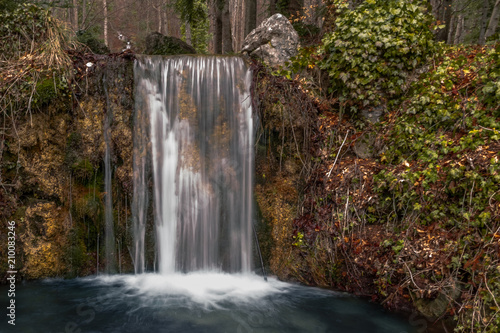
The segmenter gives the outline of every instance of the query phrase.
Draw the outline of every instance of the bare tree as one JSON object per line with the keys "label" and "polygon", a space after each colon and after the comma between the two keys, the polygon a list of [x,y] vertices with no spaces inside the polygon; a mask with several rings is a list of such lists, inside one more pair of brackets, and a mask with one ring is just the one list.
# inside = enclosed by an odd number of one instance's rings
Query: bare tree
{"label": "bare tree", "polygon": [[108,11],[107,0],[103,0],[103,20],[104,18],[103,27],[104,42],[107,47],[109,47],[108,34]]}
{"label": "bare tree", "polygon": [[74,31],[79,31],[78,6],[77,0],[72,0],[73,23],[73,27]]}
{"label": "bare tree", "polygon": [[456,19],[456,23],[455,32],[453,40],[453,44],[456,45],[462,42],[463,40],[463,34],[465,21],[463,16],[462,15],[458,15],[458,16]]}
{"label": "bare tree", "polygon": [[213,38],[213,52],[216,54],[222,54],[222,31],[223,27],[222,18],[222,10],[221,6],[223,6],[223,0],[212,0],[211,10]]}
{"label": "bare tree", "polygon": [[214,3],[212,12],[213,18],[212,17],[213,30],[212,28],[214,34],[213,39],[213,51],[217,54],[221,54],[233,52],[232,39],[231,19],[229,9],[229,0],[214,0]]}
{"label": "bare tree", "polygon": [[494,34],[498,25],[500,17],[500,0],[496,0],[491,16],[489,21],[488,28],[486,29],[485,36],[485,40]]}
{"label": "bare tree", "polygon": [[488,15],[489,11],[489,0],[483,0],[482,7],[482,13],[481,22],[480,33],[478,42],[482,45],[485,43],[485,35],[487,24]]}
{"label": "bare tree", "polygon": [[229,0],[223,0],[222,19],[222,53],[226,54],[233,52],[232,30],[231,23],[231,18],[229,8]]}
{"label": "bare tree", "polygon": [[245,37],[254,29],[256,28],[257,20],[257,0],[248,0],[244,1],[245,5],[245,26],[244,33]]}

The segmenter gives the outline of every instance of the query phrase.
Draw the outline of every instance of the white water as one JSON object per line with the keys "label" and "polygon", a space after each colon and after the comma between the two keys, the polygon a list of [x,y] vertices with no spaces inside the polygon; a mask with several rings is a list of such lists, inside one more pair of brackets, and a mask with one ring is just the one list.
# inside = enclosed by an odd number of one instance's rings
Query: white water
{"label": "white water", "polygon": [[177,57],[142,57],[135,62],[136,95],[136,137],[134,141],[134,187],[143,192],[134,191],[135,261],[136,273],[143,273],[145,260],[144,239],[145,212],[147,208],[146,183],[147,162],[142,157],[150,155],[154,186],[154,213],[159,270],[161,274],[170,274],[177,271],[188,272],[202,270],[215,270],[231,272],[248,272],[251,268],[252,239],[253,147],[253,124],[249,90],[251,76],[242,59],[235,57],[203,57],[181,56]]}
{"label": "white water", "polygon": [[[176,303],[182,297],[184,305],[195,304],[206,309],[223,308],[227,303],[236,304],[253,303],[258,302],[268,296],[285,292],[295,286],[270,278],[267,283],[261,277],[251,274],[234,274],[206,271],[205,272],[175,273],[165,275],[149,273],[136,275],[109,275],[82,279],[97,285],[110,286],[120,284],[126,291],[125,293],[150,297],[160,297],[166,302]],[[337,297],[342,296],[338,292]]]}

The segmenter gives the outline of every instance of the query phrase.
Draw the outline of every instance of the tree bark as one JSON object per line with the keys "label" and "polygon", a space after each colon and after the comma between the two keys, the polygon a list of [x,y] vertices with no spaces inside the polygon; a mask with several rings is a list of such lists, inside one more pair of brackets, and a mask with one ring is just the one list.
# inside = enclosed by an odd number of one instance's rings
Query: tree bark
{"label": "tree bark", "polygon": [[247,0],[243,3],[245,3],[245,23],[244,38],[254,29],[256,28],[257,16],[257,0]]}
{"label": "tree bark", "polygon": [[165,0],[163,3],[162,15],[163,23],[163,31],[159,31],[164,34],[168,36],[169,34],[168,18],[167,14],[167,10],[168,6],[166,5],[168,4]]}
{"label": "tree bark", "polygon": [[268,8],[269,12],[269,16],[271,16],[277,13],[277,0],[269,0],[269,6]]}
{"label": "tree bark", "polygon": [[103,0],[103,17],[104,15],[103,29],[104,41],[105,45],[109,48],[108,37],[108,17],[107,0]]}
{"label": "tree bark", "polygon": [[436,5],[439,9],[438,10],[438,14],[437,19],[445,24],[445,28],[439,31],[436,36],[437,40],[446,42],[448,39],[449,33],[452,28],[451,24],[452,14],[452,0],[441,0],[439,4],[436,3]]}
{"label": "tree bark", "polygon": [[231,19],[229,9],[229,0],[223,0],[224,2],[223,10],[222,15],[222,52],[223,54],[232,53],[233,51],[233,47],[231,23]]}
{"label": "tree bark", "polygon": [[453,44],[454,39],[454,35],[456,23],[456,16],[454,15],[453,14],[450,20],[448,25],[447,23],[448,36],[447,34],[446,43],[449,44]]}
{"label": "tree bark", "polygon": [[192,46],[192,38],[190,22],[187,19],[185,22],[185,33],[186,43]]}
{"label": "tree bark", "polygon": [[77,0],[72,0],[73,12],[73,28],[76,33],[79,29],[78,14],[78,5]]}
{"label": "tree bark", "polygon": [[81,25],[83,29],[86,29],[87,10],[86,9],[86,0],[82,0],[82,16]]}
{"label": "tree bark", "polygon": [[456,21],[456,26],[454,38],[453,40],[453,44],[456,45],[462,42],[463,38],[462,39],[464,24],[464,17],[461,15],[459,15]]}
{"label": "tree bark", "polygon": [[486,29],[488,22],[489,2],[488,0],[483,0],[482,16],[480,24],[481,24],[480,30],[480,34],[478,42],[481,46],[485,44],[485,35]]}
{"label": "tree bark", "polygon": [[222,34],[223,28],[222,13],[222,9],[221,5],[223,5],[223,0],[214,0],[213,11],[214,19],[213,17],[214,27],[213,52],[216,54],[222,54]]}
{"label": "tree bark", "polygon": [[500,17],[500,0],[497,0],[495,3],[489,22],[488,27],[486,30],[485,35],[485,39],[486,39],[494,34],[498,25]]}
{"label": "tree bark", "polygon": [[[441,11],[441,5],[442,5],[440,0],[430,0],[430,2],[432,9],[432,13],[436,19],[439,19],[440,9]],[[489,0],[484,0],[487,1]]]}

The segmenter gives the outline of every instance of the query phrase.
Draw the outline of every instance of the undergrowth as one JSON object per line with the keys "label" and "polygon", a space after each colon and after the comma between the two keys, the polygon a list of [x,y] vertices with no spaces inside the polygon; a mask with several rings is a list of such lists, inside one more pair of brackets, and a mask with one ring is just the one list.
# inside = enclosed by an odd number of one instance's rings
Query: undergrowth
{"label": "undergrowth", "polygon": [[[500,45],[447,47],[433,42],[429,17],[412,2],[367,1],[352,12],[344,9],[345,1],[330,1],[330,9],[338,10],[332,16],[332,32],[324,36],[323,45],[305,47],[278,73],[299,83],[311,95],[319,98],[318,105],[331,105],[331,109],[320,108],[319,131],[311,136],[312,145],[319,147],[310,172],[299,214],[293,223],[293,233],[288,237],[296,257],[290,276],[305,283],[332,287],[370,296],[389,307],[408,310],[416,308],[430,318],[454,317],[457,332],[497,332],[500,325],[500,190]],[[330,72],[330,96],[318,94],[305,77],[319,66]],[[364,123],[360,126],[359,111],[372,109],[383,104],[385,112],[379,124]],[[368,146],[368,153],[359,154],[359,146]]]}
{"label": "undergrowth", "polygon": [[63,24],[51,16],[48,11],[34,4],[24,4],[18,6],[15,10],[5,12],[0,14],[0,47],[1,51],[0,56],[0,111],[6,118],[28,115],[35,109],[39,108],[48,101],[57,96],[69,96],[68,87],[72,77],[72,62],[66,51],[73,46],[70,35]]}

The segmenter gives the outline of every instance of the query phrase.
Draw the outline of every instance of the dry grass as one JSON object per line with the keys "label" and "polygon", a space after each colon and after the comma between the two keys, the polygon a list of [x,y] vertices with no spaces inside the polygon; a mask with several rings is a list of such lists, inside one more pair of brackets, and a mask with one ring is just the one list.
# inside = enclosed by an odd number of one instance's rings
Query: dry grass
{"label": "dry grass", "polygon": [[[56,85],[56,77],[60,80],[67,82],[72,79],[72,62],[66,51],[75,47],[76,43],[72,40],[70,30],[61,22],[45,14],[35,15],[31,18],[26,20],[26,25],[17,26],[18,30],[7,31],[7,35],[0,40],[0,46],[3,50],[0,61],[0,91],[2,96],[0,100],[0,112],[6,116],[11,117],[23,110],[31,115],[32,107],[32,102],[35,95],[38,82],[44,77],[53,77]],[[18,15],[24,15],[21,9]]]}

